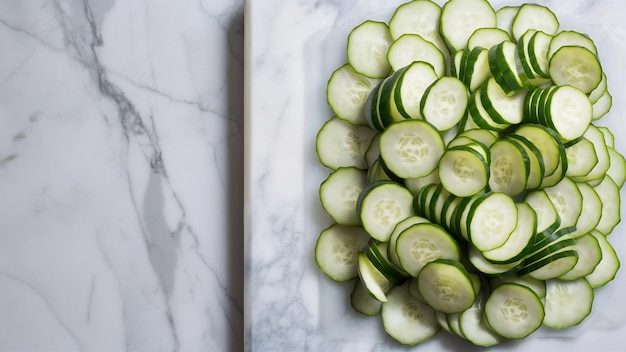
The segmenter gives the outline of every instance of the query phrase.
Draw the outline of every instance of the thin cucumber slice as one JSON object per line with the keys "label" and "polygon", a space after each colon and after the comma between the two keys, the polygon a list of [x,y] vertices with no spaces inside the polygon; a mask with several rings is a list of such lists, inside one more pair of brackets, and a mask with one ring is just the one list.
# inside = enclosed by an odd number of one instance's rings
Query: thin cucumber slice
{"label": "thin cucumber slice", "polygon": [[486,110],[482,102],[482,87],[478,87],[471,95],[469,99],[468,106],[468,111],[471,118],[475,125],[479,128],[490,130],[498,132],[502,132],[506,130],[511,124],[502,124],[495,121]]}
{"label": "thin cucumber slice", "polygon": [[600,262],[602,258],[602,251],[598,240],[591,234],[588,233],[576,239],[576,243],[574,247],[578,254],[579,258],[575,266],[568,272],[558,277],[561,280],[577,280],[586,276],[592,273]]}
{"label": "thin cucumber slice", "polygon": [[602,253],[602,258],[592,273],[587,275],[586,278],[593,289],[597,288],[605,285],[614,279],[616,274],[620,267],[620,261],[615,250],[606,237],[606,236],[599,232],[594,230],[589,233],[597,239]]}
{"label": "thin cucumber slice", "polygon": [[404,181],[405,186],[414,194],[416,194],[425,186],[431,184],[436,184],[440,183],[439,174],[438,169],[434,169],[430,174],[416,178],[405,178]]}
{"label": "thin cucumber slice", "polygon": [[423,118],[434,126],[440,131],[447,131],[460,122],[466,111],[468,100],[468,95],[467,90],[463,83],[459,79],[452,77],[444,76],[432,83],[424,93],[420,106],[420,111]]}
{"label": "thin cucumber slice", "polygon": [[528,203],[520,202],[516,203],[518,216],[517,226],[513,232],[502,246],[494,249],[482,252],[483,256],[490,262],[507,264],[521,260],[532,247],[534,245],[537,225],[537,217],[535,211]]}
{"label": "thin cucumber slice", "polygon": [[356,205],[359,195],[367,185],[367,176],[366,171],[351,167],[345,168],[338,168],[331,173],[320,186],[319,190],[319,194],[322,206],[325,210],[335,222],[342,225],[355,226],[360,225],[360,220],[356,211]]}
{"label": "thin cucumber slice", "polygon": [[440,32],[451,50],[454,51],[467,47],[468,40],[474,31],[479,28],[492,27],[496,27],[496,19],[495,12],[487,0],[449,0],[443,7],[440,21]]}
{"label": "thin cucumber slice", "polygon": [[540,150],[526,138],[515,134],[510,134],[505,138],[515,141],[525,149],[529,162],[529,170],[527,179],[526,188],[530,190],[539,188],[541,186],[545,173],[545,166],[543,161],[543,157]]}
{"label": "thin cucumber slice", "polygon": [[458,134],[458,137],[465,137],[469,138],[474,141],[478,142],[482,144],[488,148],[494,143],[498,140],[498,135],[493,131],[482,129],[473,129],[471,130],[464,131]]}
{"label": "thin cucumber slice", "polygon": [[496,11],[497,28],[499,28],[507,32],[510,39],[512,36],[512,31],[511,33],[512,25],[513,21],[519,9],[519,6],[503,6]]}
{"label": "thin cucumber slice", "polygon": [[621,207],[620,190],[618,186],[608,174],[599,184],[593,187],[598,196],[602,201],[602,209],[599,223],[597,224],[596,229],[605,235],[609,235],[621,220]]}
{"label": "thin cucumber slice", "polygon": [[593,115],[592,106],[587,96],[580,90],[571,86],[560,86],[555,90],[546,103],[546,116],[548,123],[563,141],[572,141],[582,136],[587,129],[591,121]]}
{"label": "thin cucumber slice", "polygon": [[515,40],[519,39],[527,30],[532,29],[539,31],[542,31],[553,36],[558,30],[559,26],[559,22],[556,16],[548,7],[537,4],[526,3],[521,5],[512,23],[512,35]]}
{"label": "thin cucumber slice", "polygon": [[594,144],[586,138],[584,136],[581,140],[565,149],[568,162],[568,168],[566,172],[566,176],[575,177],[583,177],[589,173],[598,162],[598,158],[595,149]]}
{"label": "thin cucumber slice", "polygon": [[403,231],[399,236],[396,242],[396,252],[402,268],[413,277],[417,277],[420,272],[425,265],[430,262],[440,258],[455,260],[460,260],[460,250],[458,244],[455,239],[446,232],[441,226],[431,223],[421,223],[412,226]]}
{"label": "thin cucumber slice", "polygon": [[389,21],[389,28],[393,41],[405,34],[417,34],[434,43],[440,39],[439,30],[440,23],[441,9],[435,2],[428,0],[418,0],[407,2],[397,7]]}
{"label": "thin cucumber slice", "polygon": [[378,159],[380,153],[379,144],[380,133],[375,133],[371,139],[367,148],[365,151],[364,157],[366,162],[367,167],[370,168],[374,161]]}
{"label": "thin cucumber slice", "polygon": [[547,54],[548,58],[552,57],[555,52],[560,48],[564,46],[576,46],[585,47],[595,55],[597,55],[597,49],[594,42],[586,35],[576,31],[570,30],[563,30],[554,35],[550,43],[549,49]]}
{"label": "thin cucumber slice", "polygon": [[410,295],[408,291],[408,283],[391,289],[387,296],[387,301],[382,304],[382,309],[381,313],[382,321],[385,332],[399,342],[406,345],[414,345],[427,340],[433,336],[438,332],[440,327],[435,316],[433,309],[426,304],[421,302]]}
{"label": "thin cucumber slice", "polygon": [[577,229],[569,234],[574,237],[579,237],[584,235],[596,228],[600,221],[602,213],[603,203],[601,199],[593,187],[586,183],[576,183],[582,197],[582,209],[575,226]]}
{"label": "thin cucumber slice", "polygon": [[421,120],[407,120],[390,125],[381,135],[380,140],[380,150],[381,156],[388,168],[395,174],[402,178],[414,178],[424,176],[430,174],[437,166],[439,161],[445,150],[445,146],[442,138],[438,131],[432,125],[425,121]]}
{"label": "thin cucumber slice", "polygon": [[407,119],[418,119],[422,118],[420,111],[420,106],[424,93],[430,85],[439,78],[432,65],[423,61],[417,61],[410,64],[404,71],[394,89],[394,102],[399,112]]}
{"label": "thin cucumber slice", "polygon": [[491,288],[494,289],[500,285],[504,283],[512,283],[521,285],[525,286],[529,288],[535,292],[539,298],[544,298],[546,294],[546,281],[542,280],[538,280],[533,278],[529,276],[523,276],[511,275],[509,276],[491,279]]}
{"label": "thin cucumber slice", "polygon": [[530,205],[533,209],[537,217],[537,233],[552,233],[560,227],[560,217],[554,205],[544,190],[540,189],[526,193],[523,201]]}
{"label": "thin cucumber slice", "polygon": [[598,99],[597,101],[592,104],[592,120],[597,120],[601,118],[607,114],[610,110],[612,106],[612,102],[613,100],[612,96],[607,89]]}
{"label": "thin cucumber slice", "polygon": [[484,82],[481,92],[481,100],[486,110],[495,122],[506,124],[518,124],[522,122],[523,118],[523,109],[526,92],[524,91],[512,95],[506,93],[493,77],[491,77]]}
{"label": "thin cucumber slice", "polygon": [[556,185],[544,189],[558,213],[561,221],[560,228],[575,226],[582,211],[582,207],[583,197],[576,183],[570,177],[565,177]]}
{"label": "thin cucumber slice", "polygon": [[598,85],[602,78],[602,69],[596,55],[588,49],[580,46],[563,46],[556,51],[549,60],[549,73],[552,80],[556,85],[570,85],[586,94],[592,92]]}
{"label": "thin cucumber slice", "polygon": [[371,79],[355,72],[351,65],[346,63],[334,71],[330,77],[327,86],[327,102],[337,117],[347,121],[355,125],[367,125],[364,112],[366,103],[371,92],[380,80]]}
{"label": "thin cucumber slice", "polygon": [[523,124],[512,132],[515,134],[524,137],[539,148],[542,153],[545,169],[545,175],[550,175],[556,171],[564,156],[566,160],[564,147],[561,141],[555,136],[554,132],[544,126],[536,124]]}
{"label": "thin cucumber slice", "polygon": [[552,37],[553,36],[540,30],[537,30],[528,43],[528,57],[530,61],[532,69],[539,77],[550,78],[549,69],[549,62],[547,56],[547,54]]}
{"label": "thin cucumber slice", "polygon": [[460,314],[459,321],[459,329],[464,338],[477,346],[488,347],[499,344],[503,340],[487,323],[484,318],[484,309],[485,299],[484,292],[479,292],[474,302],[470,308]]}
{"label": "thin cucumber slice", "polygon": [[605,126],[597,126],[598,130],[603,134],[605,141],[605,143],[608,147],[615,148],[615,137],[611,131]]}
{"label": "thin cucumber slice", "polygon": [[384,242],[388,241],[394,228],[399,221],[413,214],[412,203],[413,197],[409,190],[397,183],[388,181],[379,181],[370,185],[362,191],[357,202],[357,210],[364,228],[374,239]]}
{"label": "thin cucumber slice", "polygon": [[610,162],[608,150],[604,137],[604,135],[594,124],[590,124],[587,130],[584,134],[583,137],[592,142],[597,156],[597,161],[594,167],[584,176],[573,177],[574,180],[578,182],[585,182],[595,181],[600,182],[606,173],[610,166]]}
{"label": "thin cucumber slice", "polygon": [[473,195],[483,191],[488,184],[489,176],[489,166],[483,156],[477,151],[469,146],[465,145],[448,148],[441,157],[438,168],[439,172],[439,179],[447,191],[459,197],[464,197]]}
{"label": "thin cucumber slice", "polygon": [[318,132],[316,138],[316,151],[319,161],[325,166],[331,169],[354,166],[360,169],[366,169],[368,165],[365,159],[365,151],[368,147],[372,138],[376,132],[364,126],[356,126],[335,116],[324,123]]}
{"label": "thin cucumber slice", "polygon": [[505,338],[514,339],[520,339],[526,337],[535,331],[541,326],[545,314],[543,304],[533,290],[525,286],[512,283],[504,283],[492,291],[485,304],[485,316],[487,321],[494,331]]}
{"label": "thin cucumber slice", "polygon": [[423,298],[433,309],[446,313],[458,313],[470,308],[476,297],[472,281],[465,267],[457,261],[442,259],[438,259],[426,264],[422,269],[417,277],[419,290]]}
{"label": "thin cucumber slice", "polygon": [[488,56],[489,50],[484,48],[477,47],[472,49],[468,55],[468,59],[466,63],[464,71],[461,78],[470,91],[474,91],[483,84],[486,79],[492,76],[489,65]]}
{"label": "thin cucumber slice", "polygon": [[494,249],[503,245],[517,226],[518,217],[517,208],[513,199],[504,193],[493,192],[483,195],[480,199],[473,203],[467,216],[468,232],[468,237],[471,243],[475,245],[479,250],[484,251]]}
{"label": "thin cucumber slice", "polygon": [[521,267],[523,260],[520,260],[516,262],[504,263],[494,263],[486,259],[480,250],[479,250],[474,246],[468,246],[468,258],[471,264],[484,275],[495,277],[500,276],[507,276],[515,274]]}
{"label": "thin cucumber slice", "polygon": [[393,286],[389,281],[371,262],[364,252],[359,252],[357,259],[357,268],[358,276],[364,287],[373,298],[381,302],[387,302],[387,294]]}
{"label": "thin cucumber slice", "polygon": [[592,288],[586,280],[583,278],[573,281],[548,280],[546,284],[545,315],[543,322],[545,326],[556,329],[562,329],[574,326],[580,324],[591,312],[594,297],[594,293]]}
{"label": "thin cucumber slice", "polygon": [[489,49],[489,66],[492,74],[496,81],[507,94],[513,94],[524,89],[528,85],[527,78],[522,70],[518,70],[517,45],[510,41],[504,41]]}
{"label": "thin cucumber slice", "polygon": [[431,42],[425,39],[421,36],[417,34],[404,34],[394,41],[389,48],[387,56],[388,61],[391,67],[394,71],[406,66],[416,61],[422,61],[431,64],[439,77],[444,76],[446,69],[445,58],[442,52]]}
{"label": "thin cucumber slice", "polygon": [[407,280],[409,276],[405,271],[391,263],[388,257],[388,242],[378,242],[371,239],[370,243],[363,251],[378,270],[394,285],[401,285]]}
{"label": "thin cucumber slice", "polygon": [[370,78],[382,78],[386,77],[390,70],[390,66],[387,60],[387,54],[389,47],[393,41],[388,27],[386,23],[377,21],[366,20],[354,28],[348,36],[347,43],[347,54],[348,62],[356,72]]}
{"label": "thin cucumber slice", "polygon": [[626,179],[626,161],[623,155],[615,149],[613,147],[607,146],[609,156],[609,160],[610,164],[609,168],[606,172],[607,175],[611,177],[618,187],[621,189]]}
{"label": "thin cucumber slice", "polygon": [[321,231],[317,240],[315,250],[315,259],[318,266],[324,274],[334,281],[343,282],[351,280],[357,277],[357,255],[367,244],[369,240],[369,235],[360,227],[352,227],[335,224]]}
{"label": "thin cucumber slice", "polygon": [[593,105],[595,103],[601,98],[603,94],[604,95],[608,88],[607,83],[607,78],[605,73],[603,71],[601,80],[597,87],[592,90],[589,94],[589,99]]}
{"label": "thin cucumber slice", "polygon": [[527,266],[518,271],[520,275],[528,275],[536,279],[543,280],[547,280],[560,277],[574,268],[578,260],[578,253],[574,250],[564,249]]}
{"label": "thin cucumber slice", "polygon": [[521,194],[526,188],[530,171],[530,160],[525,148],[518,142],[513,139],[502,138],[490,147],[491,162],[489,166],[489,186],[492,191],[505,193],[510,196],[515,196]]}
{"label": "thin cucumber slice", "polygon": [[510,41],[510,37],[507,31],[499,28],[492,28],[487,27],[476,29],[469,38],[467,46],[470,50],[477,47],[488,49],[493,46],[498,44],[503,41]]}
{"label": "thin cucumber slice", "polygon": [[406,229],[416,224],[423,223],[427,223],[430,221],[422,216],[412,215],[398,222],[394,228],[390,236],[389,240],[388,251],[387,255],[390,261],[397,267],[401,267],[396,250],[397,239],[402,232]]}
{"label": "thin cucumber slice", "polygon": [[353,289],[350,295],[350,299],[351,307],[357,312],[367,316],[373,316],[378,315],[381,311],[382,303],[378,300],[372,297],[365,287],[361,281],[357,279],[355,282]]}

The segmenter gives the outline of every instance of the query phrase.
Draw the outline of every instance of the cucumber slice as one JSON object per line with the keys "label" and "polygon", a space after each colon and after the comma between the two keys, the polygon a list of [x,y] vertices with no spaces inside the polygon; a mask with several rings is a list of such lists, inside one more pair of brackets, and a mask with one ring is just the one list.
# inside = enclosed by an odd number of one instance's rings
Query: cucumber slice
{"label": "cucumber slice", "polygon": [[529,288],[535,292],[539,298],[545,298],[546,294],[546,281],[542,280],[538,280],[533,278],[529,276],[523,276],[512,275],[503,277],[491,279],[491,288],[494,289],[500,285],[504,283],[512,283],[521,285],[525,286]]}
{"label": "cucumber slice", "polygon": [[500,8],[496,11],[497,28],[499,28],[507,32],[510,39],[512,36],[512,31],[511,33],[512,25],[513,21],[519,9],[519,6],[512,6],[504,6]]}
{"label": "cucumber slice", "polygon": [[549,63],[547,55],[549,48],[549,46],[553,36],[538,29],[533,35],[528,43],[528,57],[530,61],[532,69],[539,77],[550,78],[549,69]]}
{"label": "cucumber slice", "polygon": [[495,28],[486,27],[482,28],[479,28],[474,31],[469,38],[467,46],[470,50],[477,47],[488,49],[493,46],[498,44],[503,41],[511,41],[510,37],[507,31],[500,28]]}
{"label": "cucumber slice", "polygon": [[607,85],[607,78],[605,73],[603,71],[601,80],[597,87],[592,90],[589,94],[589,99],[593,105],[595,103],[604,95],[608,88]]}
{"label": "cucumber slice", "polygon": [[373,316],[378,315],[381,311],[382,303],[376,299],[371,296],[361,281],[357,279],[355,282],[353,289],[350,295],[350,299],[351,307],[357,312],[367,316]]}
{"label": "cucumber slice", "polygon": [[492,291],[485,304],[485,316],[487,321],[494,331],[505,338],[514,339],[520,339],[526,337],[535,331],[541,326],[545,314],[543,305],[539,298],[534,291],[527,287],[522,285],[511,283],[504,283]]}
{"label": "cucumber slice", "polygon": [[385,276],[373,265],[364,252],[359,252],[357,259],[357,268],[358,276],[364,287],[371,297],[381,302],[387,302],[387,294],[393,286]]}
{"label": "cucumber slice", "polygon": [[565,177],[556,185],[544,189],[558,213],[561,221],[560,228],[575,226],[582,211],[582,195],[576,183],[570,177]]}
{"label": "cucumber slice", "polygon": [[332,172],[320,186],[319,190],[319,194],[322,206],[325,210],[335,222],[342,225],[355,226],[360,225],[360,220],[356,211],[356,205],[359,195],[367,185],[367,176],[366,171],[351,167],[339,168]]}
{"label": "cucumber slice", "polygon": [[376,132],[364,126],[356,126],[336,117],[333,117],[324,123],[317,134],[316,139],[316,151],[319,161],[325,166],[331,169],[354,166],[360,169],[366,169],[368,165],[365,159],[365,151],[368,147],[372,138]]}
{"label": "cucumber slice", "polygon": [[403,270],[401,268],[397,267],[390,262],[387,255],[388,251],[388,242],[377,242],[372,240],[368,246],[363,251],[371,262],[378,270],[382,274],[394,285],[401,285],[407,280],[409,275]]}
{"label": "cucumber slice", "polygon": [[514,39],[518,40],[527,30],[531,29],[544,32],[553,36],[558,30],[559,26],[559,22],[556,16],[548,7],[537,4],[526,3],[521,5],[512,23],[512,34]]}
{"label": "cucumber slice", "polygon": [[525,149],[529,162],[529,171],[526,185],[526,189],[532,190],[540,187],[545,175],[545,166],[543,161],[543,157],[540,150],[526,138],[515,134],[510,134],[505,138],[516,142]]}
{"label": "cucumber slice", "polygon": [[593,289],[597,288],[605,285],[614,279],[616,274],[620,267],[620,261],[615,250],[606,237],[606,236],[599,232],[594,230],[589,233],[597,239],[602,253],[601,260],[591,274],[587,274],[586,278]]}
{"label": "cucumber slice", "polygon": [[494,263],[486,259],[480,250],[473,246],[468,246],[468,259],[473,266],[483,274],[491,277],[506,276],[515,274],[521,267],[523,260],[507,263]]}
{"label": "cucumber slice", "polygon": [[315,250],[315,259],[318,266],[327,277],[334,281],[343,282],[351,280],[357,277],[357,255],[367,244],[370,238],[368,234],[360,227],[352,227],[335,224],[321,231],[317,240]]}
{"label": "cucumber slice", "polygon": [[394,228],[391,234],[389,239],[388,252],[388,257],[393,264],[397,267],[401,267],[396,250],[397,239],[402,232],[413,225],[421,223],[425,223],[429,222],[429,220],[420,216],[412,215],[398,222]]}
{"label": "cucumber slice", "polygon": [[594,125],[590,124],[583,136],[593,144],[596,155],[597,161],[593,168],[584,176],[573,177],[574,180],[578,182],[588,182],[597,181],[596,184],[600,182],[606,173],[610,166],[610,162],[609,155],[603,133]]}
{"label": "cucumber slice", "polygon": [[426,62],[421,61],[417,61],[410,64],[404,71],[394,88],[394,102],[398,110],[405,119],[418,119],[422,118],[420,111],[420,104],[425,91],[432,83],[439,78],[432,65]]}
{"label": "cucumber slice", "polygon": [[444,40],[445,40],[452,52],[467,47],[468,40],[474,31],[480,28],[491,27],[496,27],[496,17],[495,12],[487,0],[450,0],[443,6],[440,21],[440,31]]}
{"label": "cucumber slice", "polygon": [[530,172],[530,160],[525,148],[518,142],[513,139],[503,138],[493,144],[490,148],[491,162],[489,166],[489,186],[492,191],[505,193],[510,196],[515,196],[520,194],[525,190]]}
{"label": "cucumber slice", "polygon": [[592,106],[587,96],[579,90],[570,86],[560,86],[555,90],[546,103],[547,110],[546,115],[549,124],[555,131],[563,141],[571,141],[581,137],[588,127],[591,121],[593,115]]}
{"label": "cucumber slice", "polygon": [[575,266],[568,272],[558,277],[561,280],[577,280],[586,276],[592,273],[600,262],[602,258],[602,251],[598,240],[591,234],[587,233],[581,237],[577,238],[573,248],[577,251],[579,258]]}
{"label": "cucumber slice", "polygon": [[518,124],[522,122],[523,118],[523,109],[526,92],[524,91],[512,95],[506,93],[493,77],[491,77],[484,82],[481,91],[481,101],[483,104],[485,109],[495,122],[506,124]]}
{"label": "cucumber slice", "polygon": [[468,237],[471,243],[475,245],[479,250],[484,251],[494,249],[504,244],[516,227],[518,219],[517,208],[513,199],[504,193],[493,192],[481,196],[477,201],[472,204],[467,217],[468,231]]}
{"label": "cucumber slice", "polygon": [[442,52],[431,42],[425,39],[421,36],[417,34],[403,34],[390,45],[387,55],[387,59],[391,67],[391,69],[395,71],[416,61],[421,61],[426,62],[432,65],[439,78],[446,73],[446,67],[445,58]]}
{"label": "cucumber slice", "polygon": [[424,176],[430,174],[437,166],[439,161],[445,150],[445,146],[442,138],[438,131],[432,125],[425,121],[421,120],[407,120],[390,125],[381,135],[380,140],[380,150],[381,156],[388,168],[395,174],[402,178],[414,178]]}
{"label": "cucumber slice", "polygon": [[440,131],[446,131],[458,124],[464,115],[467,107],[468,99],[467,89],[459,79],[445,76],[440,78],[431,84],[424,93],[420,106],[420,111],[423,118],[434,126]]}
{"label": "cucumber slice", "polygon": [[585,177],[593,168],[598,163],[598,158],[593,143],[584,137],[581,140],[565,149],[568,162],[568,168],[566,172],[566,176],[575,177]]}
{"label": "cucumber slice", "polygon": [[516,204],[518,216],[517,225],[513,232],[502,246],[494,249],[482,252],[483,256],[489,261],[498,264],[504,264],[516,262],[523,259],[533,246],[535,242],[535,238],[537,225],[537,217],[535,211],[528,203],[520,202]]}
{"label": "cucumber slice", "polygon": [[591,312],[594,297],[594,293],[592,288],[586,280],[583,278],[573,281],[549,280],[546,285],[545,315],[543,323],[545,326],[556,329],[562,329],[574,326],[580,324]]}
{"label": "cucumber slice", "polygon": [[387,54],[389,47],[393,41],[388,27],[386,23],[377,21],[367,20],[357,26],[349,33],[347,41],[347,54],[348,62],[356,72],[370,78],[383,78],[387,76],[390,70],[390,66],[387,60]]}
{"label": "cucumber slice", "polygon": [[595,54],[588,49],[580,46],[563,46],[556,51],[549,60],[549,74],[553,82],[557,85],[570,85],[586,94],[588,94],[596,88],[602,79],[602,68]]}
{"label": "cucumber slice", "polygon": [[467,310],[473,303],[476,296],[472,281],[465,267],[457,261],[442,259],[438,259],[426,264],[422,269],[417,277],[419,290],[423,298],[433,309],[446,313],[457,313]]}
{"label": "cucumber slice", "polygon": [[537,219],[537,233],[543,233],[550,234],[560,227],[560,217],[554,205],[544,190],[540,189],[541,190],[535,190],[527,193],[524,198],[524,202],[530,205],[535,212]]}
{"label": "cucumber slice", "polygon": [[538,124],[523,124],[512,132],[515,134],[524,137],[537,147],[542,153],[545,170],[545,175],[551,175],[557,170],[562,158],[566,159],[564,147],[562,143],[554,133],[546,127]]}
{"label": "cucumber slice", "polygon": [[484,292],[479,292],[472,306],[467,310],[460,314],[459,319],[459,329],[464,338],[468,340],[475,345],[485,347],[493,346],[499,344],[503,340],[487,323],[484,318],[484,309],[485,299]]}
{"label": "cucumber slice", "polygon": [[331,75],[327,84],[327,92],[326,96],[328,104],[336,116],[355,125],[367,125],[364,114],[366,102],[374,87],[381,81],[376,79],[371,79],[360,74],[355,71],[350,64],[346,63],[334,71]]}
{"label": "cucumber slice", "polygon": [[430,262],[440,258],[455,260],[460,260],[460,250],[458,244],[455,239],[446,232],[441,226],[431,223],[421,223],[412,226],[404,230],[399,236],[396,242],[396,253],[402,268],[413,277],[417,277],[424,266]]}
{"label": "cucumber slice", "polygon": [[595,55],[597,55],[597,49],[594,42],[587,35],[571,30],[563,30],[553,36],[551,40],[547,56],[548,58],[552,57],[555,52],[560,48],[564,46],[578,46],[586,48],[590,51]]}
{"label": "cucumber slice", "polygon": [[399,221],[413,214],[412,204],[413,198],[412,194],[403,186],[397,183],[388,181],[379,181],[370,185],[362,191],[357,201],[357,210],[364,228],[374,239],[384,242],[388,241],[394,228]]}
{"label": "cucumber slice", "polygon": [[440,22],[441,8],[435,3],[429,0],[418,0],[405,3],[397,7],[389,21],[389,28],[393,41],[405,34],[417,34],[434,43],[440,39],[439,30]]}
{"label": "cucumber slice", "polygon": [[578,260],[578,254],[575,250],[565,249],[564,250],[556,252],[545,258],[526,266],[519,271],[519,275],[528,275],[539,280],[547,280],[556,278],[565,274],[574,268]]}
{"label": "cucumber slice", "polygon": [[438,168],[439,172],[439,179],[447,191],[459,197],[464,197],[473,195],[483,191],[488,184],[489,176],[489,167],[487,161],[479,152],[467,145],[462,145],[449,148],[445,151],[440,160]]}
{"label": "cucumber slice", "polygon": [[607,149],[609,157],[609,161],[610,165],[605,174],[609,176],[613,179],[617,186],[621,189],[626,179],[626,160],[622,154],[612,147],[608,146]]}
{"label": "cucumber slice", "polygon": [[597,120],[601,118],[607,114],[610,110],[612,106],[612,100],[613,100],[612,96],[607,89],[598,99],[597,101],[592,104],[592,120]]}
{"label": "cucumber slice", "polygon": [[593,187],[586,183],[576,183],[582,197],[582,209],[575,226],[576,230],[569,234],[574,237],[579,237],[584,235],[596,228],[600,221],[602,213],[603,203],[599,196]]}
{"label": "cucumber slice", "polygon": [[426,304],[421,302],[410,295],[408,291],[408,284],[393,287],[387,296],[387,301],[382,304],[381,314],[384,331],[400,343],[408,345],[414,345],[427,340],[433,336],[438,332],[440,327],[435,316],[433,309]]}
{"label": "cucumber slice", "polygon": [[608,174],[599,184],[593,187],[599,197],[602,201],[602,209],[599,222],[596,227],[597,230],[605,235],[609,235],[621,220],[621,207],[620,190],[618,186]]}

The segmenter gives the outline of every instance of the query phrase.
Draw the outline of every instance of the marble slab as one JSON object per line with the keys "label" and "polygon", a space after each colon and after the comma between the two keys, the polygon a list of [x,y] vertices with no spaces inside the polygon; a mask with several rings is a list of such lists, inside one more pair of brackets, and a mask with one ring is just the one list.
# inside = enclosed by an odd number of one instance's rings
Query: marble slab
{"label": "marble slab", "polygon": [[[329,172],[317,163],[315,151],[315,134],[324,121],[333,115],[325,101],[325,86],[331,72],[345,62],[346,37],[351,28],[367,19],[388,21],[393,9],[403,1],[360,0],[348,2],[324,0],[251,0],[246,3],[245,16],[245,205],[245,350],[251,351],[367,351],[408,350],[386,336],[378,319],[359,316],[350,309],[348,297],[352,285],[331,283],[317,268],[313,256],[315,242],[320,230],[332,223],[322,210],[317,197],[317,189]],[[548,5],[560,17],[562,29],[574,29],[586,33],[595,40],[613,98],[613,110],[597,124],[610,127],[616,135],[616,148],[624,153],[626,132],[622,120],[626,105],[626,72],[623,68],[623,59],[626,55],[626,26],[622,18],[626,7],[625,3],[608,0],[537,1]],[[619,303],[626,286],[623,269],[607,287],[597,290],[594,309],[590,317],[580,326],[562,331],[543,329],[524,341],[505,343],[489,350],[498,351],[560,350],[577,351],[623,351],[622,337],[626,332],[626,306]],[[440,351],[479,350],[456,338],[442,334],[414,350]],[[610,238],[620,256],[626,255],[626,230],[622,223]],[[520,2],[508,1],[492,1],[494,8]]]}
{"label": "marble slab", "polygon": [[25,1],[0,1],[0,351],[211,351],[243,349],[243,289],[242,209],[243,155],[243,0],[152,1],[80,0],[29,0]]}

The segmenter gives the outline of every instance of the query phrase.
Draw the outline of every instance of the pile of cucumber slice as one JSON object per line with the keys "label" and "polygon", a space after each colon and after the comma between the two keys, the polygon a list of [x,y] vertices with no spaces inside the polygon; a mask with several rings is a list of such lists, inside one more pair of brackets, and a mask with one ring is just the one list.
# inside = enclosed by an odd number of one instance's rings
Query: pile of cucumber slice
{"label": "pile of cucumber slice", "polygon": [[354,28],[347,38],[347,62],[332,73],[327,86],[327,101],[334,114],[319,130],[315,146],[320,163],[331,171],[318,190],[321,204],[334,223],[320,233],[315,250],[316,263],[326,276],[337,282],[354,282],[350,302],[355,311],[368,316],[380,316],[386,333],[402,344],[419,344],[443,330],[481,346],[492,346],[508,339],[523,339],[543,326],[562,330],[581,323],[591,312],[595,289],[612,281],[621,264],[609,240],[620,219],[620,190],[626,179],[625,157],[615,149],[613,133],[599,122],[610,110],[612,99],[594,41],[582,32],[561,29],[556,15],[546,6],[528,3],[494,9],[487,0],[450,0],[441,6],[430,0],[415,0],[400,5],[387,22],[367,20]]}

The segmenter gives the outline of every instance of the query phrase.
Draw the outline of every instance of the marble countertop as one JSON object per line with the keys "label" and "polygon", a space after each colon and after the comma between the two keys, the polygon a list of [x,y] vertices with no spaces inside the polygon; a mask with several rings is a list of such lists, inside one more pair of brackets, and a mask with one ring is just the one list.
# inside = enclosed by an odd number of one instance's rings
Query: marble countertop
{"label": "marble countertop", "polygon": [[243,0],[154,1],[150,0],[32,0],[24,1],[0,1],[0,233],[0,350],[45,351],[51,350],[236,351],[243,349],[243,174]]}

